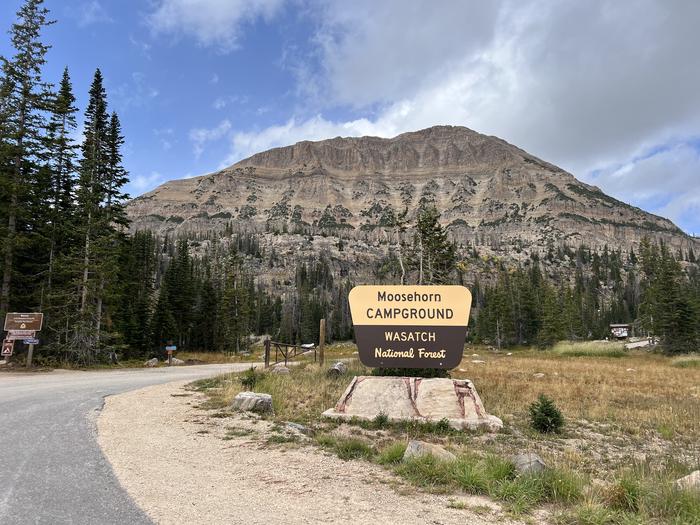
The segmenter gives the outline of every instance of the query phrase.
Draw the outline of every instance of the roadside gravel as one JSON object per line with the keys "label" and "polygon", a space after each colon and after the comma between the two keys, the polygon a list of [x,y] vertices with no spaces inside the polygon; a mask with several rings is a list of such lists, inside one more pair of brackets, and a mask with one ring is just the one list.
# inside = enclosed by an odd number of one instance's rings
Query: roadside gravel
{"label": "roadside gravel", "polygon": [[[488,499],[465,496],[455,498],[418,492],[401,482],[379,466],[360,461],[345,461],[307,445],[267,445],[259,438],[269,427],[269,423],[241,418],[212,418],[196,407],[203,399],[201,394],[183,390],[184,382],[160,385],[109,397],[97,422],[99,443],[110,462],[119,481],[136,502],[157,524],[231,524],[394,523],[471,524],[510,523],[499,512],[488,510]],[[449,508],[450,500],[466,504],[466,509]],[[228,430],[233,426],[239,430],[236,438]],[[468,507],[479,509],[479,515]]]}

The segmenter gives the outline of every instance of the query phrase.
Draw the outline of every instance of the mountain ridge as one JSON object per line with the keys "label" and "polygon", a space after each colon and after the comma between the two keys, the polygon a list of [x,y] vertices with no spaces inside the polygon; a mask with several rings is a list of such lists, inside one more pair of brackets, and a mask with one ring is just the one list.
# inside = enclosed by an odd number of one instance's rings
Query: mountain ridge
{"label": "mountain ridge", "polygon": [[133,230],[150,229],[159,233],[171,232],[197,234],[214,231],[322,235],[369,241],[392,235],[392,218],[406,209],[411,220],[422,207],[436,206],[456,243],[473,243],[526,247],[526,252],[555,244],[585,244],[593,247],[614,246],[630,250],[645,236],[661,240],[675,249],[697,249],[698,243],[669,220],[612,198],[596,187],[578,180],[572,174],[497,137],[487,136],[462,126],[435,126],[390,137],[339,137],[318,141],[305,141],[256,153],[222,170],[194,178],[168,182],[130,202],[127,207]]}

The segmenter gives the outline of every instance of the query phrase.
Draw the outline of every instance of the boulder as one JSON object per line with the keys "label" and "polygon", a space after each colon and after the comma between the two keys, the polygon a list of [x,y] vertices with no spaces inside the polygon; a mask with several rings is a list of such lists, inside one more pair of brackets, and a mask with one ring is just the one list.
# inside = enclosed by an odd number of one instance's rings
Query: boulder
{"label": "boulder", "polygon": [[328,369],[327,374],[330,377],[338,377],[347,374],[347,365],[343,362],[337,362]]}
{"label": "boulder", "polygon": [[446,419],[451,427],[459,430],[483,428],[489,431],[497,431],[504,425],[500,419],[487,413],[472,382],[466,379],[428,378],[381,376],[356,376],[342,395],[335,407],[324,412],[325,417],[350,420],[356,418],[369,421],[383,413],[392,421],[404,421],[433,422]]}
{"label": "boulder", "polygon": [[456,460],[456,456],[442,447],[438,445],[416,440],[411,440],[408,444],[404,453],[403,458],[404,461],[412,458],[418,458],[430,455],[442,461],[452,461]]}
{"label": "boulder", "polygon": [[270,372],[270,373],[278,375],[286,375],[290,374],[290,369],[287,367],[283,365],[275,365]]}
{"label": "boulder", "polygon": [[676,487],[683,490],[693,490],[700,491],[700,470],[696,470],[688,475],[679,479],[675,483]]}
{"label": "boulder", "polygon": [[155,358],[155,357],[145,362],[144,366],[149,367],[155,367],[157,366],[159,362],[158,358]]}
{"label": "boulder", "polygon": [[274,413],[272,401],[272,395],[247,391],[245,392],[241,392],[235,396],[231,404],[231,408],[240,411],[248,411],[263,414],[269,414]]}
{"label": "boulder", "polygon": [[512,460],[516,470],[518,473],[523,474],[537,473],[542,471],[546,468],[546,464],[542,460],[537,454],[530,452],[515,455]]}
{"label": "boulder", "polygon": [[306,435],[310,435],[314,432],[308,427],[304,425],[298,423],[292,422],[286,422],[285,426],[289,430],[295,433]]}
{"label": "boulder", "polygon": [[170,365],[173,366],[181,366],[185,365],[185,361],[177,358],[173,357],[170,362]]}

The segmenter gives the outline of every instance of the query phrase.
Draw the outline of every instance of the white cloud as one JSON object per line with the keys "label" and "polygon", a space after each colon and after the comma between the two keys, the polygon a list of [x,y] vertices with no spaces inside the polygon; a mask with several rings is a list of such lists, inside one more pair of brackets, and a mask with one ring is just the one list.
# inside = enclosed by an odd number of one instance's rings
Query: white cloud
{"label": "white cloud", "polygon": [[180,35],[192,37],[202,46],[215,46],[224,51],[229,51],[235,48],[241,31],[241,26],[261,18],[269,20],[280,10],[284,0],[158,0],[155,9],[148,17],[148,23],[156,33]]}
{"label": "white cloud", "polygon": [[146,75],[140,71],[131,72],[131,82],[120,84],[113,88],[108,87],[108,91],[113,99],[115,105],[118,109],[120,113],[124,113],[133,108],[141,107],[150,102],[160,95],[159,90],[150,83]]}
{"label": "white cloud", "polygon": [[149,175],[142,175],[132,176],[128,185],[127,190],[130,194],[138,195],[151,190],[166,181],[167,177],[156,171],[152,171]]}
{"label": "white cloud", "polygon": [[652,152],[640,158],[632,159],[618,167],[605,170],[595,176],[594,182],[603,187],[612,195],[624,201],[636,201],[651,209],[657,209],[660,214],[673,220],[678,223],[682,223],[700,215],[700,151],[693,144],[680,143],[660,151]]}
{"label": "white cloud", "polygon": [[78,25],[82,27],[98,23],[109,23],[114,21],[101,3],[97,0],[90,0],[79,5],[76,10]]}
{"label": "white cloud", "polygon": [[197,128],[190,130],[189,137],[193,145],[193,150],[196,158],[199,159],[204,150],[205,144],[214,141],[219,140],[228,134],[232,127],[232,126],[229,120],[225,119],[219,123],[215,128]]}
{"label": "white cloud", "polygon": [[171,128],[165,127],[167,128],[158,128],[153,130],[153,133],[160,143],[163,150],[167,151],[173,148],[173,140],[174,130]]}
{"label": "white cloud", "polygon": [[[456,124],[501,137],[590,181],[597,171],[609,172],[664,145],[681,143],[700,133],[700,68],[697,63],[700,36],[695,24],[700,17],[700,3],[647,0],[629,4],[613,0],[545,2],[541,1],[448,2],[359,1],[311,4],[311,14],[320,21],[314,38],[315,50],[306,54],[290,53],[285,67],[296,72],[298,85],[307,92],[311,116],[302,109],[284,124],[232,135],[231,162],[269,147],[337,135],[392,135],[437,124]],[[674,159],[679,186],[692,187],[699,174],[688,156],[676,154]],[[650,164],[637,162],[630,175],[661,201],[660,186],[639,170]],[[318,115],[319,106],[331,110],[349,106],[363,118],[343,121]],[[688,198],[674,200],[660,211],[682,217],[689,209]],[[596,180],[604,191],[616,191],[611,178]],[[655,162],[670,162],[669,156],[660,156]]]}
{"label": "white cloud", "polygon": [[212,104],[212,107],[217,110],[220,110],[234,104],[245,104],[249,101],[247,96],[231,95],[217,97]]}

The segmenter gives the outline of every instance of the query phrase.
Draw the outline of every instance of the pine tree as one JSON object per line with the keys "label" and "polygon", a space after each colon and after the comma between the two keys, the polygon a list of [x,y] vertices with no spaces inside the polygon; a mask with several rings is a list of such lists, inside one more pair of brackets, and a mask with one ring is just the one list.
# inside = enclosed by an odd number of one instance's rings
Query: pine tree
{"label": "pine tree", "polygon": [[[50,106],[51,114],[48,131],[48,166],[50,174],[48,208],[48,221],[45,226],[46,236],[49,241],[48,267],[46,274],[46,301],[42,301],[42,310],[48,313],[45,319],[46,324],[51,323],[51,299],[56,278],[55,274],[56,260],[66,255],[73,241],[73,222],[75,189],[76,147],[73,143],[71,137],[77,127],[75,114],[77,110],[67,67],[63,73],[59,89]],[[65,284],[65,276],[59,276],[59,285]]]}
{"label": "pine tree", "polygon": [[2,57],[1,118],[1,126],[0,167],[4,183],[2,189],[2,207],[6,209],[6,227],[2,233],[2,283],[0,289],[0,316],[7,312],[13,299],[12,286],[17,248],[32,229],[33,217],[28,213],[27,198],[35,189],[40,161],[44,155],[44,140],[47,126],[44,113],[49,103],[50,93],[48,86],[42,81],[41,72],[49,46],[41,42],[41,30],[54,22],[48,21],[48,10],[42,6],[44,0],[26,0],[17,13],[17,20],[10,29],[11,42],[16,54],[10,59]]}
{"label": "pine tree", "polygon": [[451,275],[455,269],[456,259],[455,246],[447,237],[447,233],[439,222],[440,215],[435,207],[422,209],[418,217],[414,247],[417,254],[418,278],[418,284],[445,284],[449,282]]}

